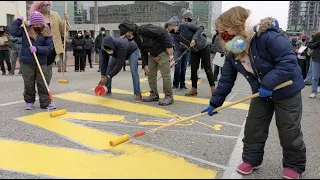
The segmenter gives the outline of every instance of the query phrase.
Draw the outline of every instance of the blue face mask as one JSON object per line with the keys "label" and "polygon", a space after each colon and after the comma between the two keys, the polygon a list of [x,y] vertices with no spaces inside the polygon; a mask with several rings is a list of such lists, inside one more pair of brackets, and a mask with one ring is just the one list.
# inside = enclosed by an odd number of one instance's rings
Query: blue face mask
{"label": "blue face mask", "polygon": [[50,6],[42,6],[41,9],[42,12],[46,13],[50,12],[51,9]]}
{"label": "blue face mask", "polygon": [[233,39],[229,41],[225,44],[226,50],[232,52],[234,54],[240,54],[245,50],[247,45],[247,41],[245,37],[241,35],[238,35],[233,38]]}

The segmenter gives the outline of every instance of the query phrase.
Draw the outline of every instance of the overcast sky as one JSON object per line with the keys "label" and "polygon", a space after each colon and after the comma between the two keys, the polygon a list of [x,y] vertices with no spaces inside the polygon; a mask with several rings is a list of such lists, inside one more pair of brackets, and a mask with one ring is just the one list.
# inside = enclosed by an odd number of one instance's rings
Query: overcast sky
{"label": "overcast sky", "polygon": [[273,17],[277,19],[281,28],[284,30],[288,29],[287,28],[287,21],[288,15],[289,1],[223,1],[222,4],[222,12],[223,12],[234,6],[241,6],[245,8],[250,9],[252,14],[252,20],[257,22],[261,19],[265,17]]}

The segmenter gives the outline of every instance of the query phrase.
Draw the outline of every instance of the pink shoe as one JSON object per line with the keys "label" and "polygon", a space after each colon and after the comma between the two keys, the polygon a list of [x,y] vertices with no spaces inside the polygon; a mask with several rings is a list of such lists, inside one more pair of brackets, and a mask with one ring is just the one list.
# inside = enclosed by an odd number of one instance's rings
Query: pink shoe
{"label": "pink shoe", "polygon": [[248,175],[252,173],[253,171],[254,170],[258,168],[258,167],[253,166],[247,163],[244,162],[238,166],[237,172],[242,175]]}
{"label": "pink shoe", "polygon": [[288,168],[284,168],[283,175],[283,179],[299,179],[300,175],[300,174]]}

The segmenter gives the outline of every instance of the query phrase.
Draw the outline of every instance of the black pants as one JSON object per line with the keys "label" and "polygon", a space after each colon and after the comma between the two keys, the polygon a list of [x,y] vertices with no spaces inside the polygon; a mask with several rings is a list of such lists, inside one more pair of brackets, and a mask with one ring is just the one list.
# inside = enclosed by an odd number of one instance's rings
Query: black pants
{"label": "black pants", "polygon": [[218,77],[220,70],[221,69],[223,68],[216,65],[214,65],[214,69],[213,76],[215,78],[213,78],[215,82],[218,81]]}
{"label": "black pants", "polygon": [[[92,66],[92,62],[91,51],[92,50],[88,49],[86,51],[86,56],[88,57],[88,61],[90,65],[91,66]],[[86,62],[85,63],[86,65]]]}
{"label": "black pants", "polygon": [[84,71],[85,69],[85,61],[86,57],[85,56],[81,57],[76,56],[74,57],[75,59],[75,71],[79,71],[79,65],[80,67],[80,72],[81,70]]}
{"label": "black pants", "polygon": [[123,70],[126,71],[126,62],[124,62],[123,66]]}
{"label": "black pants", "polygon": [[303,136],[300,123],[302,115],[302,102],[301,93],[296,94],[298,95],[283,100],[275,101],[266,101],[261,98],[256,98],[251,100],[248,116],[246,121],[243,141],[244,145],[242,157],[244,162],[257,166],[261,164],[263,159],[265,143],[268,137],[269,127],[274,111],[281,145],[283,150],[283,168],[289,168],[299,173],[305,172],[306,160],[306,148],[303,140]]}
{"label": "black pants", "polygon": [[11,65],[9,53],[9,50],[0,50],[0,61],[1,71],[4,72],[5,72],[4,60],[6,62],[8,69],[9,73],[11,70]]}
{"label": "black pants", "polygon": [[[34,103],[35,101],[36,95],[35,84],[37,84],[37,86],[39,97],[40,107],[42,108],[46,108],[50,103],[50,99],[44,82],[42,78],[39,70],[37,66],[36,65],[22,64],[21,62],[22,69],[21,67],[22,72],[22,76],[24,81],[24,99],[26,103]],[[44,76],[47,76],[47,65],[41,65],[41,66]]]}
{"label": "black pants", "polygon": [[200,58],[202,61],[202,63],[204,67],[210,86],[215,86],[214,79],[213,81],[213,76],[212,67],[210,63],[210,46],[208,45],[207,47],[200,51],[196,52],[191,52],[191,74],[192,86],[193,88],[197,88],[198,77],[197,72],[199,68],[200,62]]}
{"label": "black pants", "polygon": [[302,71],[303,78],[305,79],[308,71],[307,68],[307,59],[298,59],[298,64],[300,67]]}

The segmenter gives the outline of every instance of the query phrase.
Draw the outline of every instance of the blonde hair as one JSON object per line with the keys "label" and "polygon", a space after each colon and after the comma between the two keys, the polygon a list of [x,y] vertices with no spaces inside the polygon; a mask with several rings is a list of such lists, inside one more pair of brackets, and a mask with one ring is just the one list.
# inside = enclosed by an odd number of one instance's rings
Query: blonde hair
{"label": "blonde hair", "polygon": [[[31,39],[36,40],[36,39],[38,35],[38,33],[34,30],[33,26],[30,26],[28,32],[29,35]],[[42,33],[44,37],[49,37],[51,36],[51,32],[49,27],[44,27],[44,28],[40,33],[41,35]]]}
{"label": "blonde hair", "polygon": [[219,31],[224,31],[231,28],[236,31],[236,35],[240,35],[244,36],[247,40],[247,45],[246,49],[243,53],[239,54],[235,54],[236,61],[237,60],[242,59],[245,54],[248,54],[248,50],[250,46],[250,41],[253,34],[253,32],[248,34],[249,33],[245,31],[245,27],[246,21],[249,18],[250,14],[250,10],[247,9],[240,6],[236,6],[231,8],[223,13],[219,16],[215,23],[218,30]]}

